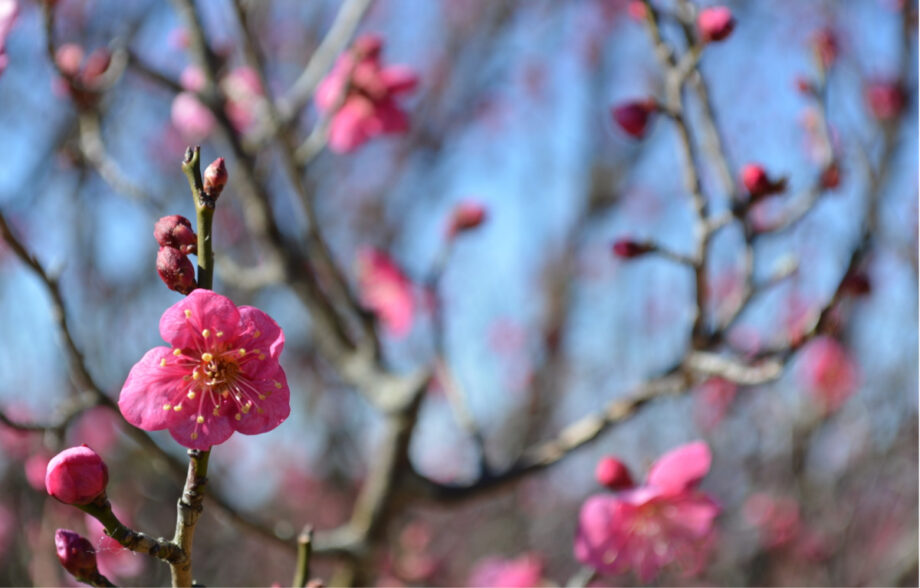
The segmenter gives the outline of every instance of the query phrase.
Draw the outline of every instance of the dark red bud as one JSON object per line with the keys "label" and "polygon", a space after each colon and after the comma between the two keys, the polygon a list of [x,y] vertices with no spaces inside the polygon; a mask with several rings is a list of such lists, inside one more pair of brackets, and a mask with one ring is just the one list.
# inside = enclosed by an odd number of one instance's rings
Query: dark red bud
{"label": "dark red bud", "polygon": [[651,100],[624,103],[611,109],[612,116],[618,125],[629,135],[636,138],[642,138],[646,133],[650,115],[656,108],[655,102]]}
{"label": "dark red bud", "polygon": [[907,98],[904,91],[896,82],[888,81],[876,81],[866,86],[865,93],[865,98],[871,113],[877,120],[884,122],[891,121],[899,117],[906,104]]}
{"label": "dark red bud", "polygon": [[156,265],[158,274],[165,284],[171,289],[186,295],[193,291],[197,286],[195,279],[195,269],[188,257],[174,247],[164,246],[158,251]]}
{"label": "dark red bud", "polygon": [[203,175],[203,188],[205,193],[211,198],[217,200],[228,180],[228,172],[225,163],[224,158],[219,157],[210,164],[206,169]]}
{"label": "dark red bud", "polygon": [[735,23],[733,15],[729,8],[722,6],[717,6],[704,9],[699,13],[697,20],[697,27],[700,38],[704,42],[715,42],[723,40],[729,36],[733,30]]}
{"label": "dark red bud", "polygon": [[635,485],[628,469],[621,461],[614,457],[606,456],[599,461],[595,470],[595,477],[598,483],[612,490],[622,490],[630,488]]}
{"label": "dark red bud", "polygon": [[840,169],[836,162],[832,162],[828,167],[823,170],[820,179],[820,184],[822,188],[832,190],[840,186]]}
{"label": "dark red bud", "polygon": [[831,67],[836,60],[839,52],[839,48],[836,36],[833,31],[826,29],[822,29],[815,34],[813,41],[813,49],[818,63],[822,69],[827,70]]}
{"label": "dark red bud", "polygon": [[850,273],[845,277],[841,286],[841,292],[857,297],[867,295],[871,293],[871,282],[867,274],[857,270],[856,272]]}
{"label": "dark red bud", "polygon": [[627,239],[616,240],[613,246],[613,251],[615,255],[621,258],[628,259],[634,258],[648,253],[654,250],[653,246],[645,243],[641,243]]}
{"label": "dark red bud", "polygon": [[460,232],[473,229],[481,225],[486,219],[486,210],[484,206],[476,202],[468,201],[457,204],[453,211],[448,229],[448,236],[452,237]]}
{"label": "dark red bud", "polygon": [[179,215],[171,215],[160,218],[155,225],[154,230],[154,236],[157,242],[161,246],[167,246],[179,249],[182,254],[197,254],[197,237],[193,230],[189,220]]}
{"label": "dark red bud", "polygon": [[65,529],[57,529],[55,536],[56,552],[62,566],[72,575],[79,580],[88,580],[98,575],[97,561],[95,551],[90,541],[73,531]]}

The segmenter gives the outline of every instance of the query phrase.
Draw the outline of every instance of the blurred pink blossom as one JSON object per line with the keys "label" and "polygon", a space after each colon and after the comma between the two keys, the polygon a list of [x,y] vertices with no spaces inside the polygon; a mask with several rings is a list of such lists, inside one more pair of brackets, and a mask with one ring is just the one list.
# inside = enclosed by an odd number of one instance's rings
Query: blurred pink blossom
{"label": "blurred pink blossom", "polygon": [[718,425],[727,413],[735,398],[738,387],[733,382],[717,377],[707,379],[697,387],[695,398],[695,415],[697,421],[703,429],[710,430]]}
{"label": "blurred pink blossom", "polygon": [[194,142],[200,142],[209,136],[215,127],[216,122],[213,115],[207,107],[201,103],[195,95],[189,92],[181,92],[173,99],[171,110],[171,119],[173,124],[187,140]]}
{"label": "blurred pink blossom", "polygon": [[829,337],[819,337],[809,343],[802,352],[801,363],[801,376],[804,383],[821,409],[826,413],[832,413],[839,409],[855,391],[858,383],[858,374],[855,364],[841,344]]}
{"label": "blurred pink blossom", "polygon": [[[332,113],[341,101],[341,106],[334,112],[330,127],[329,144],[331,149],[338,153],[348,153],[378,135],[406,133],[409,127],[408,118],[396,102],[396,96],[413,91],[419,78],[409,67],[399,65],[384,67],[379,60],[383,42],[378,36],[365,35],[356,40],[350,52],[340,56],[332,71],[322,81],[316,91],[316,105],[322,113]],[[343,99],[342,91],[347,92]]]}
{"label": "blurred pink blossom", "polygon": [[487,587],[524,588],[542,585],[543,562],[540,557],[533,553],[526,553],[515,559],[506,559],[498,557],[488,557],[478,562],[472,571],[469,581],[469,586],[480,587]]}
{"label": "blurred pink blossom", "polygon": [[220,82],[220,86],[227,98],[226,109],[227,114],[235,128],[241,133],[246,132],[257,119],[264,104],[264,92],[258,74],[250,67],[239,67],[229,72]]}
{"label": "blurred pink blossom", "polygon": [[6,40],[18,14],[18,3],[14,0],[0,0],[0,75],[5,70],[9,62],[8,56],[6,53]]}
{"label": "blurred pink blossom", "polygon": [[411,330],[415,308],[415,302],[412,291],[412,283],[397,265],[385,252],[370,247],[359,252],[358,257],[358,277],[361,300],[362,304],[377,314],[390,333],[397,337],[404,337]]}
{"label": "blurred pink blossom", "polygon": [[795,500],[790,498],[777,498],[764,493],[755,493],[745,501],[742,511],[745,519],[749,524],[758,528],[761,534],[761,542],[766,549],[773,549],[787,544],[795,539],[799,534],[801,526],[799,506]]}
{"label": "blurred pink blossom", "polygon": [[593,495],[582,505],[574,548],[576,559],[603,574],[619,574],[631,570],[644,582],[650,582],[663,567],[676,563],[689,575],[697,574],[704,565],[714,539],[714,520],[720,509],[713,499],[696,488],[709,469],[712,455],[704,442],[694,442],[679,447],[665,454],[650,468],[646,484],[624,492]]}
{"label": "blurred pink blossom", "polygon": [[[87,531],[87,538],[93,545],[97,553],[97,562],[100,573],[107,577],[114,582],[123,582],[125,578],[130,578],[138,575],[144,570],[146,557],[125,548],[105,533],[103,525],[93,517],[85,514],[85,520]],[[125,513],[116,507],[112,507],[116,515],[123,524],[131,527],[133,522]]]}

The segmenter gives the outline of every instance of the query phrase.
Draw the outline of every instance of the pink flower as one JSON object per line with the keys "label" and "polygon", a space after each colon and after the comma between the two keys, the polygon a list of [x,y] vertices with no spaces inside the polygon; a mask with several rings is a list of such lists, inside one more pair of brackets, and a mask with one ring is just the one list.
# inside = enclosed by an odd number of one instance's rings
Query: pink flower
{"label": "pink flower", "polygon": [[358,280],[362,304],[377,314],[389,331],[396,337],[403,337],[411,330],[415,306],[412,290],[412,283],[390,257],[382,251],[368,248],[358,253]]}
{"label": "pink flower", "polygon": [[48,462],[45,478],[45,484],[47,492],[56,499],[66,504],[81,505],[89,504],[105,492],[108,481],[108,472],[107,467],[98,454],[85,445],[65,449]]}
{"label": "pink flower", "polygon": [[331,123],[329,139],[330,148],[337,153],[349,153],[370,139],[382,134],[398,134],[408,132],[409,124],[406,114],[401,110],[396,101],[396,96],[413,91],[417,83],[417,75],[406,66],[382,66],[379,59],[383,41],[377,36],[366,35],[356,40],[351,52],[341,56],[332,70],[321,82],[316,91],[316,105],[321,112],[330,113],[340,104],[343,90],[347,92],[338,110],[334,113]]}
{"label": "pink flower", "polygon": [[227,114],[235,128],[240,132],[245,132],[258,117],[259,109],[263,107],[264,92],[258,74],[250,67],[240,67],[231,71],[220,81],[220,85],[227,98],[226,110]]}
{"label": "pink flower", "polygon": [[189,92],[181,92],[174,98],[171,108],[171,119],[174,126],[188,139],[194,142],[198,142],[210,135],[214,128],[216,123],[213,115],[207,107],[201,103],[195,95]]}
{"label": "pink flower", "polygon": [[6,39],[15,21],[18,14],[18,5],[16,0],[0,0],[0,73],[4,72],[9,60],[5,50]]}
{"label": "pink flower", "polygon": [[727,38],[733,30],[735,23],[732,13],[729,8],[722,6],[716,6],[701,10],[697,19],[697,28],[701,39],[705,42],[714,42],[721,41]]}
{"label": "pink flower", "polygon": [[704,442],[693,442],[679,447],[665,454],[651,468],[645,485],[618,493],[593,495],[582,506],[574,548],[576,559],[603,574],[617,574],[632,570],[644,582],[651,581],[664,566],[677,563],[689,574],[697,573],[703,566],[714,536],[713,523],[720,507],[707,495],[696,488],[710,468],[711,454]]}
{"label": "pink flower", "polygon": [[837,341],[829,337],[818,337],[802,351],[802,368],[801,375],[805,385],[824,412],[829,413],[838,410],[843,404],[856,390],[858,376],[856,367],[846,351]]}
{"label": "pink flower", "polygon": [[515,559],[505,559],[497,557],[486,558],[477,563],[472,572],[469,581],[469,586],[486,587],[524,588],[538,586],[542,583],[543,564],[541,559],[538,555],[531,553],[526,553]]}
{"label": "pink flower", "polygon": [[128,422],[144,430],[168,429],[175,440],[187,448],[205,449],[225,441],[236,431],[247,435],[263,433],[274,429],[288,417],[290,410],[288,384],[279,360],[284,344],[284,335],[277,323],[261,310],[247,306],[237,308],[231,300],[209,290],[197,289],[164,312],[159,325],[161,337],[172,347],[154,347],[130,371],[119,398],[119,408]]}

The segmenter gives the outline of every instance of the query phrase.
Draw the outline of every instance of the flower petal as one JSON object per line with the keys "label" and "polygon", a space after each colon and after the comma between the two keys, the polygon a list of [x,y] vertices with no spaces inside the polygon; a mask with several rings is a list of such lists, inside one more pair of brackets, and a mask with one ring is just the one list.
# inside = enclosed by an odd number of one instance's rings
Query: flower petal
{"label": "flower petal", "polygon": [[255,402],[255,409],[242,416],[239,421],[232,421],[232,425],[238,432],[249,435],[262,433],[272,430],[286,420],[290,413],[290,392],[284,371],[279,364],[275,363],[275,369],[258,379],[249,381],[258,393],[266,397]]}
{"label": "flower petal", "polygon": [[676,448],[665,454],[655,462],[649,472],[648,477],[648,484],[661,489],[669,493],[680,493],[696,485],[709,471],[711,464],[711,453],[705,442],[697,441]]}
{"label": "flower petal", "polygon": [[173,370],[164,370],[161,366],[161,361],[173,358],[169,348],[163,347],[156,347],[147,352],[132,368],[122,388],[118,402],[119,409],[126,420],[131,424],[141,429],[150,431],[167,428],[170,424],[173,411],[163,409],[164,405],[172,403],[173,399],[180,393],[183,383]]}
{"label": "flower petal", "polygon": [[240,331],[238,335],[238,345],[248,349],[261,349],[266,351],[270,357],[277,361],[283,349],[285,340],[283,332],[277,323],[266,313],[256,308],[248,306],[242,306],[238,308],[240,315]]}
{"label": "flower petal", "polygon": [[240,315],[234,303],[229,299],[206,289],[197,289],[165,311],[159,323],[161,337],[175,347],[200,349],[203,345],[203,330],[214,332],[223,331],[227,340],[236,336],[240,319]]}
{"label": "flower petal", "polygon": [[207,419],[204,423],[198,424],[194,412],[183,412],[182,418],[173,422],[169,430],[172,437],[180,444],[187,448],[194,449],[206,450],[213,446],[224,442],[231,436],[234,430],[230,419],[222,417]]}

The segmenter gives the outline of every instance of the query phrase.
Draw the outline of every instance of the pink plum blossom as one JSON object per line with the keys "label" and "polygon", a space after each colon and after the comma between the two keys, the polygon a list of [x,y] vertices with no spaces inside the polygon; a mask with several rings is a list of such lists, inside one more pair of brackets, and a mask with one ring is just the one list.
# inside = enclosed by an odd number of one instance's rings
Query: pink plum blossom
{"label": "pink plum blossom", "polygon": [[469,586],[486,587],[522,588],[538,586],[542,584],[543,562],[537,554],[528,553],[514,559],[505,559],[497,557],[488,557],[477,563],[472,572],[469,581]]}
{"label": "pink plum blossom", "polygon": [[144,430],[168,429],[175,440],[187,448],[205,449],[225,441],[236,431],[247,435],[263,433],[274,429],[288,417],[290,409],[288,384],[279,360],[284,344],[284,335],[277,323],[261,310],[247,306],[236,307],[231,300],[209,290],[198,289],[165,311],[159,325],[161,337],[171,345],[152,348],[130,371],[119,398],[119,408],[128,422]]}
{"label": "pink plum blossom", "polygon": [[809,343],[802,353],[801,364],[802,368],[801,375],[805,385],[823,411],[828,413],[837,411],[849,397],[855,392],[858,380],[857,370],[855,364],[841,344],[829,337],[820,337]]}
{"label": "pink plum blossom", "polygon": [[0,0],[0,74],[6,69],[9,61],[6,51],[6,40],[18,14],[18,3],[14,0]]}
{"label": "pink plum blossom", "polygon": [[704,442],[694,442],[679,447],[663,455],[651,468],[644,485],[617,493],[598,494],[588,498],[581,510],[574,548],[576,559],[603,574],[619,574],[631,570],[645,583],[651,581],[663,567],[676,563],[688,574],[696,574],[703,566],[714,537],[714,520],[720,509],[714,500],[696,488],[709,469],[712,455]]}
{"label": "pink plum blossom", "polygon": [[188,139],[197,142],[206,138],[214,129],[216,122],[213,115],[208,108],[201,103],[195,95],[189,92],[181,92],[174,98],[171,108],[171,119],[173,124],[180,133]]}
{"label": "pink plum blossom", "polygon": [[330,73],[321,82],[316,91],[316,105],[321,112],[332,114],[329,138],[330,149],[338,153],[349,153],[367,141],[381,134],[396,134],[408,132],[409,119],[396,102],[397,95],[411,92],[417,84],[417,75],[408,67],[399,65],[383,67],[380,60],[382,40],[374,35],[366,35],[356,40],[351,51],[341,56]]}
{"label": "pink plum blossom", "polygon": [[259,115],[260,110],[264,104],[264,92],[258,74],[250,67],[240,67],[231,71],[221,80],[220,85],[227,98],[226,111],[231,122],[239,132],[246,132]]}
{"label": "pink plum blossom", "polygon": [[403,337],[411,330],[415,308],[415,302],[412,291],[412,283],[397,265],[386,253],[376,249],[369,248],[358,252],[358,276],[361,301],[364,306],[376,313],[391,334],[397,337]]}

